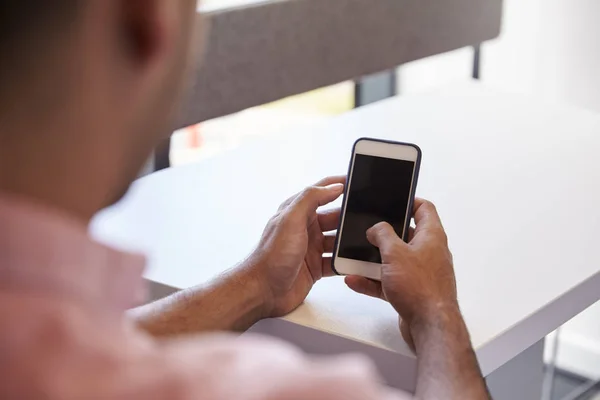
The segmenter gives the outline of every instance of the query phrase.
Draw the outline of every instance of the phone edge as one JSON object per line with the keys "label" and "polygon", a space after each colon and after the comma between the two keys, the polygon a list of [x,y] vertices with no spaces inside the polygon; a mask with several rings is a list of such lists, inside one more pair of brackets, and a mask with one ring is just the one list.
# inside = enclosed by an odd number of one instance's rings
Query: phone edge
{"label": "phone edge", "polygon": [[[354,157],[356,146],[360,141],[365,140],[400,145],[411,146],[417,150],[417,159],[414,174],[415,174],[414,183],[412,186],[409,198],[409,208],[414,210],[414,202],[416,194],[416,189],[418,184],[422,155],[422,149],[417,145],[412,143],[395,141],[382,139],[377,139],[365,137],[360,137],[354,143],[351,152],[351,161],[349,164],[346,176],[346,183],[344,188],[342,206],[340,212],[340,220],[338,224],[332,256],[331,268],[335,275],[340,276],[345,276],[337,271],[335,267],[335,263],[339,242],[342,219],[341,216],[345,213],[346,201],[345,203],[348,187],[348,181],[354,162]],[[408,242],[408,237],[410,228],[410,224],[414,213],[413,211],[410,218],[407,219],[404,230],[403,241]]]}

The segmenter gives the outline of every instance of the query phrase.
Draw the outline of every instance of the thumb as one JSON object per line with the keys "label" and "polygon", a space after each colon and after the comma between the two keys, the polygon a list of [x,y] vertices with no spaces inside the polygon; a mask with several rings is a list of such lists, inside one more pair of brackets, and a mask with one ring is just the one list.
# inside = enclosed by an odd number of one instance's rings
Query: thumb
{"label": "thumb", "polygon": [[385,296],[383,292],[381,282],[377,282],[360,276],[345,276],[345,282],[348,287],[354,291],[361,294],[385,300]]}
{"label": "thumb", "polygon": [[391,245],[393,245],[400,241],[401,241],[399,237],[396,233],[393,228],[388,222],[382,222],[375,225],[367,231],[367,238],[370,243],[375,246],[382,250]]}

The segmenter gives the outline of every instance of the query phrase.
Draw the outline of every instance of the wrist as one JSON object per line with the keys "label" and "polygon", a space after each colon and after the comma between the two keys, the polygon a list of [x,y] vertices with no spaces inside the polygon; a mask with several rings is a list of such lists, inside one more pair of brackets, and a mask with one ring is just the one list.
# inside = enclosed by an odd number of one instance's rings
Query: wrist
{"label": "wrist", "polygon": [[446,328],[454,324],[462,323],[462,316],[457,302],[452,301],[448,302],[435,302],[428,304],[418,311],[408,323],[411,334],[417,348],[421,338],[425,338],[434,331],[436,332]]}
{"label": "wrist", "polygon": [[257,321],[262,319],[269,318],[272,313],[274,303],[272,297],[270,290],[266,285],[267,281],[263,275],[261,267],[263,263],[258,258],[250,257],[235,268],[233,271],[235,278],[246,293],[246,299],[255,311],[257,317]]}

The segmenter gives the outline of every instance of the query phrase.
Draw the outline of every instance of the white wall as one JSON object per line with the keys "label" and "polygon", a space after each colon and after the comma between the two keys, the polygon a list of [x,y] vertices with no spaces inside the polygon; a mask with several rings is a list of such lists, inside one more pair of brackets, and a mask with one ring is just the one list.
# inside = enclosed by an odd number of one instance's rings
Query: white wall
{"label": "white wall", "polygon": [[[530,94],[551,101],[572,104],[600,112],[600,0],[505,0],[505,10],[503,32],[498,40],[484,45],[482,56],[482,81],[486,84],[503,90]],[[589,377],[600,378],[600,303],[565,325],[561,330],[558,366]],[[469,48],[458,51],[409,64],[400,68],[399,90],[404,93],[423,91],[448,82],[470,79],[472,52]]]}

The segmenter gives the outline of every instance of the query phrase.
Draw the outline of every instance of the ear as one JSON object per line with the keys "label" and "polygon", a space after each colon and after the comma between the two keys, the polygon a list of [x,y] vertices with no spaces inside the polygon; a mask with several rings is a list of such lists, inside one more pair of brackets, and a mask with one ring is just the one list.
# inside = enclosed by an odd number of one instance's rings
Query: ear
{"label": "ear", "polygon": [[129,59],[137,67],[150,67],[158,58],[169,57],[168,53],[173,51],[172,44],[177,36],[180,29],[179,24],[183,21],[179,21],[181,14],[179,9],[181,4],[179,0],[118,0],[121,16],[120,20],[122,29],[122,43]]}

